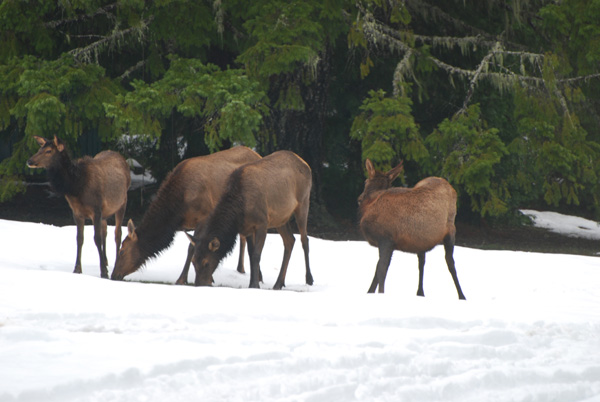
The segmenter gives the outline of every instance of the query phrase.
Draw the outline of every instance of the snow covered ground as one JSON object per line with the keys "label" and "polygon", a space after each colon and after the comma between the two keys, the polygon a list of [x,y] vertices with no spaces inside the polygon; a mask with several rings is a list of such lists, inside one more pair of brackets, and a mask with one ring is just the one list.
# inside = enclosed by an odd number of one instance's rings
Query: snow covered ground
{"label": "snow covered ground", "polygon": [[[283,250],[279,236],[269,234],[263,255],[262,268],[265,279],[262,290],[248,290],[248,275],[237,274],[235,251],[215,273],[215,288],[172,286],[182,268],[188,241],[182,233],[171,248],[123,283],[101,279],[91,226],[86,227],[82,275],[72,274],[75,256],[75,228],[0,220],[0,401],[472,401],[575,401],[600,402],[600,258],[505,251],[487,251],[458,247],[454,251],[458,274],[467,301],[459,301],[439,246],[427,255],[424,286],[426,298],[416,297],[418,273],[416,256],[396,251],[387,277],[385,294],[366,295],[379,254],[365,242],[310,239],[310,254],[315,286],[304,285],[304,263],[299,240],[294,250],[284,291],[271,291],[277,275]],[[109,231],[109,261],[114,259],[114,242]]]}

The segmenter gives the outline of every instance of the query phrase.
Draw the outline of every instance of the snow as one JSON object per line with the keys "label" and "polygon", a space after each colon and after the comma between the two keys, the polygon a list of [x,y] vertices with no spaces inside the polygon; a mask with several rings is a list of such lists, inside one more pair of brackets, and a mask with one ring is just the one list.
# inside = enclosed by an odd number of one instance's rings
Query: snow
{"label": "snow", "polygon": [[600,224],[583,218],[564,215],[554,212],[530,210],[524,209],[522,213],[532,218],[534,225],[548,230],[568,236],[596,240],[600,240]]}
{"label": "snow", "polygon": [[[173,246],[123,283],[100,279],[92,226],[86,226],[82,275],[72,274],[75,256],[75,228],[0,220],[0,397],[0,401],[456,401],[600,401],[600,260],[596,257],[471,249],[457,246],[454,253],[459,279],[467,301],[459,301],[440,246],[427,254],[423,298],[416,296],[418,276],[417,257],[396,251],[389,270],[385,294],[366,295],[379,256],[376,249],[361,241],[328,241],[310,237],[310,256],[315,286],[304,285],[304,260],[299,238],[293,251],[284,291],[272,291],[284,250],[279,235],[268,235],[261,264],[265,281],[260,290],[247,289],[249,277],[236,272],[237,252],[229,256],[215,273],[215,287],[172,286],[181,271],[188,243],[184,235],[179,233]],[[107,241],[109,260],[115,256],[110,227]],[[562,220],[580,223],[573,218],[561,216]]]}

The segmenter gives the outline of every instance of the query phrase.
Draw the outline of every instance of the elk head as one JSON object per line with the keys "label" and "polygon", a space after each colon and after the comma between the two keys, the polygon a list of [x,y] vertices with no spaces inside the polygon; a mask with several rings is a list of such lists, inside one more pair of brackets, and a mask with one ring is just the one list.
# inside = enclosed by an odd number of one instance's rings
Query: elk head
{"label": "elk head", "polygon": [[64,143],[55,136],[53,140],[48,139],[36,136],[34,138],[40,146],[40,148],[37,153],[32,156],[27,162],[27,166],[31,168],[47,168],[53,164],[56,159],[56,156],[65,151]]}
{"label": "elk head", "polygon": [[195,247],[192,262],[196,271],[195,286],[211,286],[213,282],[213,274],[223,256],[220,251],[221,247],[220,241],[217,237],[213,237],[209,242],[204,235],[199,238],[191,236],[186,233],[191,243]]}
{"label": "elk head", "polygon": [[111,280],[121,280],[126,276],[134,272],[142,265],[144,260],[140,249],[137,235],[135,231],[135,226],[131,219],[127,223],[128,234],[123,241],[116,260],[114,269],[111,275]]}
{"label": "elk head", "polygon": [[403,163],[402,161],[395,167],[385,173],[375,169],[370,159],[366,159],[365,165],[368,173],[368,177],[365,184],[363,193],[359,196],[358,200],[359,206],[364,200],[364,199],[374,192],[384,190],[390,188],[393,182],[401,172],[403,169]]}

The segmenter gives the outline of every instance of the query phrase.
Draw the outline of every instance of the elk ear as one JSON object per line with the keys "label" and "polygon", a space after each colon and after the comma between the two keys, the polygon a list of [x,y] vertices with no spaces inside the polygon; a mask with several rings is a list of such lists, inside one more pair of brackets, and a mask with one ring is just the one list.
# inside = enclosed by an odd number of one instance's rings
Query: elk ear
{"label": "elk ear", "polygon": [[137,238],[137,236],[135,232],[135,226],[132,220],[130,218],[127,224],[128,234],[128,236],[132,238],[132,240],[136,240]]}
{"label": "elk ear", "polygon": [[374,167],[370,159],[366,159],[365,165],[368,173],[369,178],[373,178],[374,177],[376,172]]}
{"label": "elk ear", "polygon": [[59,152],[63,152],[64,150],[64,144],[58,139],[56,135],[54,137],[54,141],[53,141],[55,146]]}
{"label": "elk ear", "polygon": [[191,244],[191,245],[195,247],[196,245],[196,241],[193,236],[192,237],[189,233],[185,232],[184,232],[188,238]]}
{"label": "elk ear", "polygon": [[33,136],[33,137],[41,148],[42,147],[49,141],[47,139],[37,136]]}
{"label": "elk ear", "polygon": [[394,179],[396,179],[398,175],[402,172],[403,168],[403,161],[400,161],[400,162],[397,166],[393,168],[389,171],[386,174],[391,183]]}
{"label": "elk ear", "polygon": [[208,246],[209,250],[212,252],[216,252],[220,247],[220,243],[219,239],[215,237],[215,238],[212,239]]}

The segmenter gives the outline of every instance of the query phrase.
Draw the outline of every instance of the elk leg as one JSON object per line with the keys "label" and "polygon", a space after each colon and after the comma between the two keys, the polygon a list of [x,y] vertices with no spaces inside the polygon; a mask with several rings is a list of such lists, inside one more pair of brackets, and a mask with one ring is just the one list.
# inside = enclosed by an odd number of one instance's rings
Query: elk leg
{"label": "elk leg", "polygon": [[[115,234],[116,252],[117,257],[120,250],[122,235],[122,224],[126,208],[126,201],[121,208],[115,213]],[[116,258],[115,260],[115,266],[116,264]]]}
{"label": "elk leg", "polygon": [[[246,240],[245,236],[241,235],[239,235],[240,246],[239,247],[239,256],[237,270],[240,273],[245,273],[244,264],[244,253],[246,246]],[[262,282],[262,278],[261,276],[261,280]]]}
{"label": "elk leg", "polygon": [[84,228],[85,218],[83,217],[74,215],[74,219],[76,224],[77,230],[76,238],[77,244],[77,251],[75,267],[73,273],[82,273],[81,260],[82,251],[82,247],[84,239]]}
{"label": "elk leg", "polygon": [[314,281],[310,268],[309,259],[309,242],[307,234],[308,203],[307,199],[306,208],[299,209],[299,212],[295,215],[296,221],[301,237],[301,243],[303,248],[305,261],[306,271],[306,283],[309,285],[313,285]]}
{"label": "elk leg", "polygon": [[384,286],[385,280],[391,259],[394,249],[392,245],[384,244],[379,245],[379,260],[376,268],[375,277],[371,286],[369,289],[369,293],[373,293],[378,285],[379,291],[378,289],[379,293],[384,293]]}
{"label": "elk leg", "polygon": [[376,269],[373,280],[370,287],[369,288],[368,293],[374,293],[376,289],[378,284],[377,273],[377,269]]}
{"label": "elk leg", "polygon": [[454,236],[449,235],[444,239],[445,257],[449,271],[451,275],[453,280],[460,300],[466,300],[466,299],[463,293],[458,279],[454,261],[453,257],[454,245]]}
{"label": "elk leg", "polygon": [[96,213],[93,218],[94,234],[94,241],[98,251],[100,262],[100,270],[102,278],[108,278],[108,275],[104,253],[102,249],[102,227],[103,225],[101,215],[100,213]]}
{"label": "elk leg", "polygon": [[188,245],[188,250],[187,255],[182,272],[176,282],[177,285],[183,285],[187,284],[187,282],[188,274],[193,255],[195,249],[194,245],[190,243],[189,247]]}
{"label": "elk leg", "polygon": [[419,277],[419,281],[417,295],[420,296],[424,297],[423,284],[424,273],[425,257],[425,252],[417,253],[418,259]]}
{"label": "elk leg", "polygon": [[108,261],[106,251],[107,228],[107,220],[103,218],[102,223],[102,234],[101,232],[102,240],[102,250],[105,264],[108,266]]}
{"label": "elk leg", "polygon": [[249,243],[249,250],[251,247],[250,264],[250,281],[249,288],[260,288],[259,282],[260,280],[260,260],[262,251],[266,238],[267,231],[266,227],[256,230],[253,237],[253,241]]}
{"label": "elk leg", "polygon": [[279,275],[273,288],[275,290],[279,290],[285,286],[285,279],[289,262],[291,255],[292,250],[295,242],[295,239],[291,230],[289,222],[284,225],[278,228],[277,229],[282,238],[284,245],[284,253],[282,263],[280,270]]}
{"label": "elk leg", "polygon": [[[248,255],[250,259],[254,249],[254,235],[253,235],[249,237],[244,237],[246,240],[247,243]],[[263,278],[262,271],[260,268],[260,264],[259,266],[259,281],[262,282],[263,282]]]}

